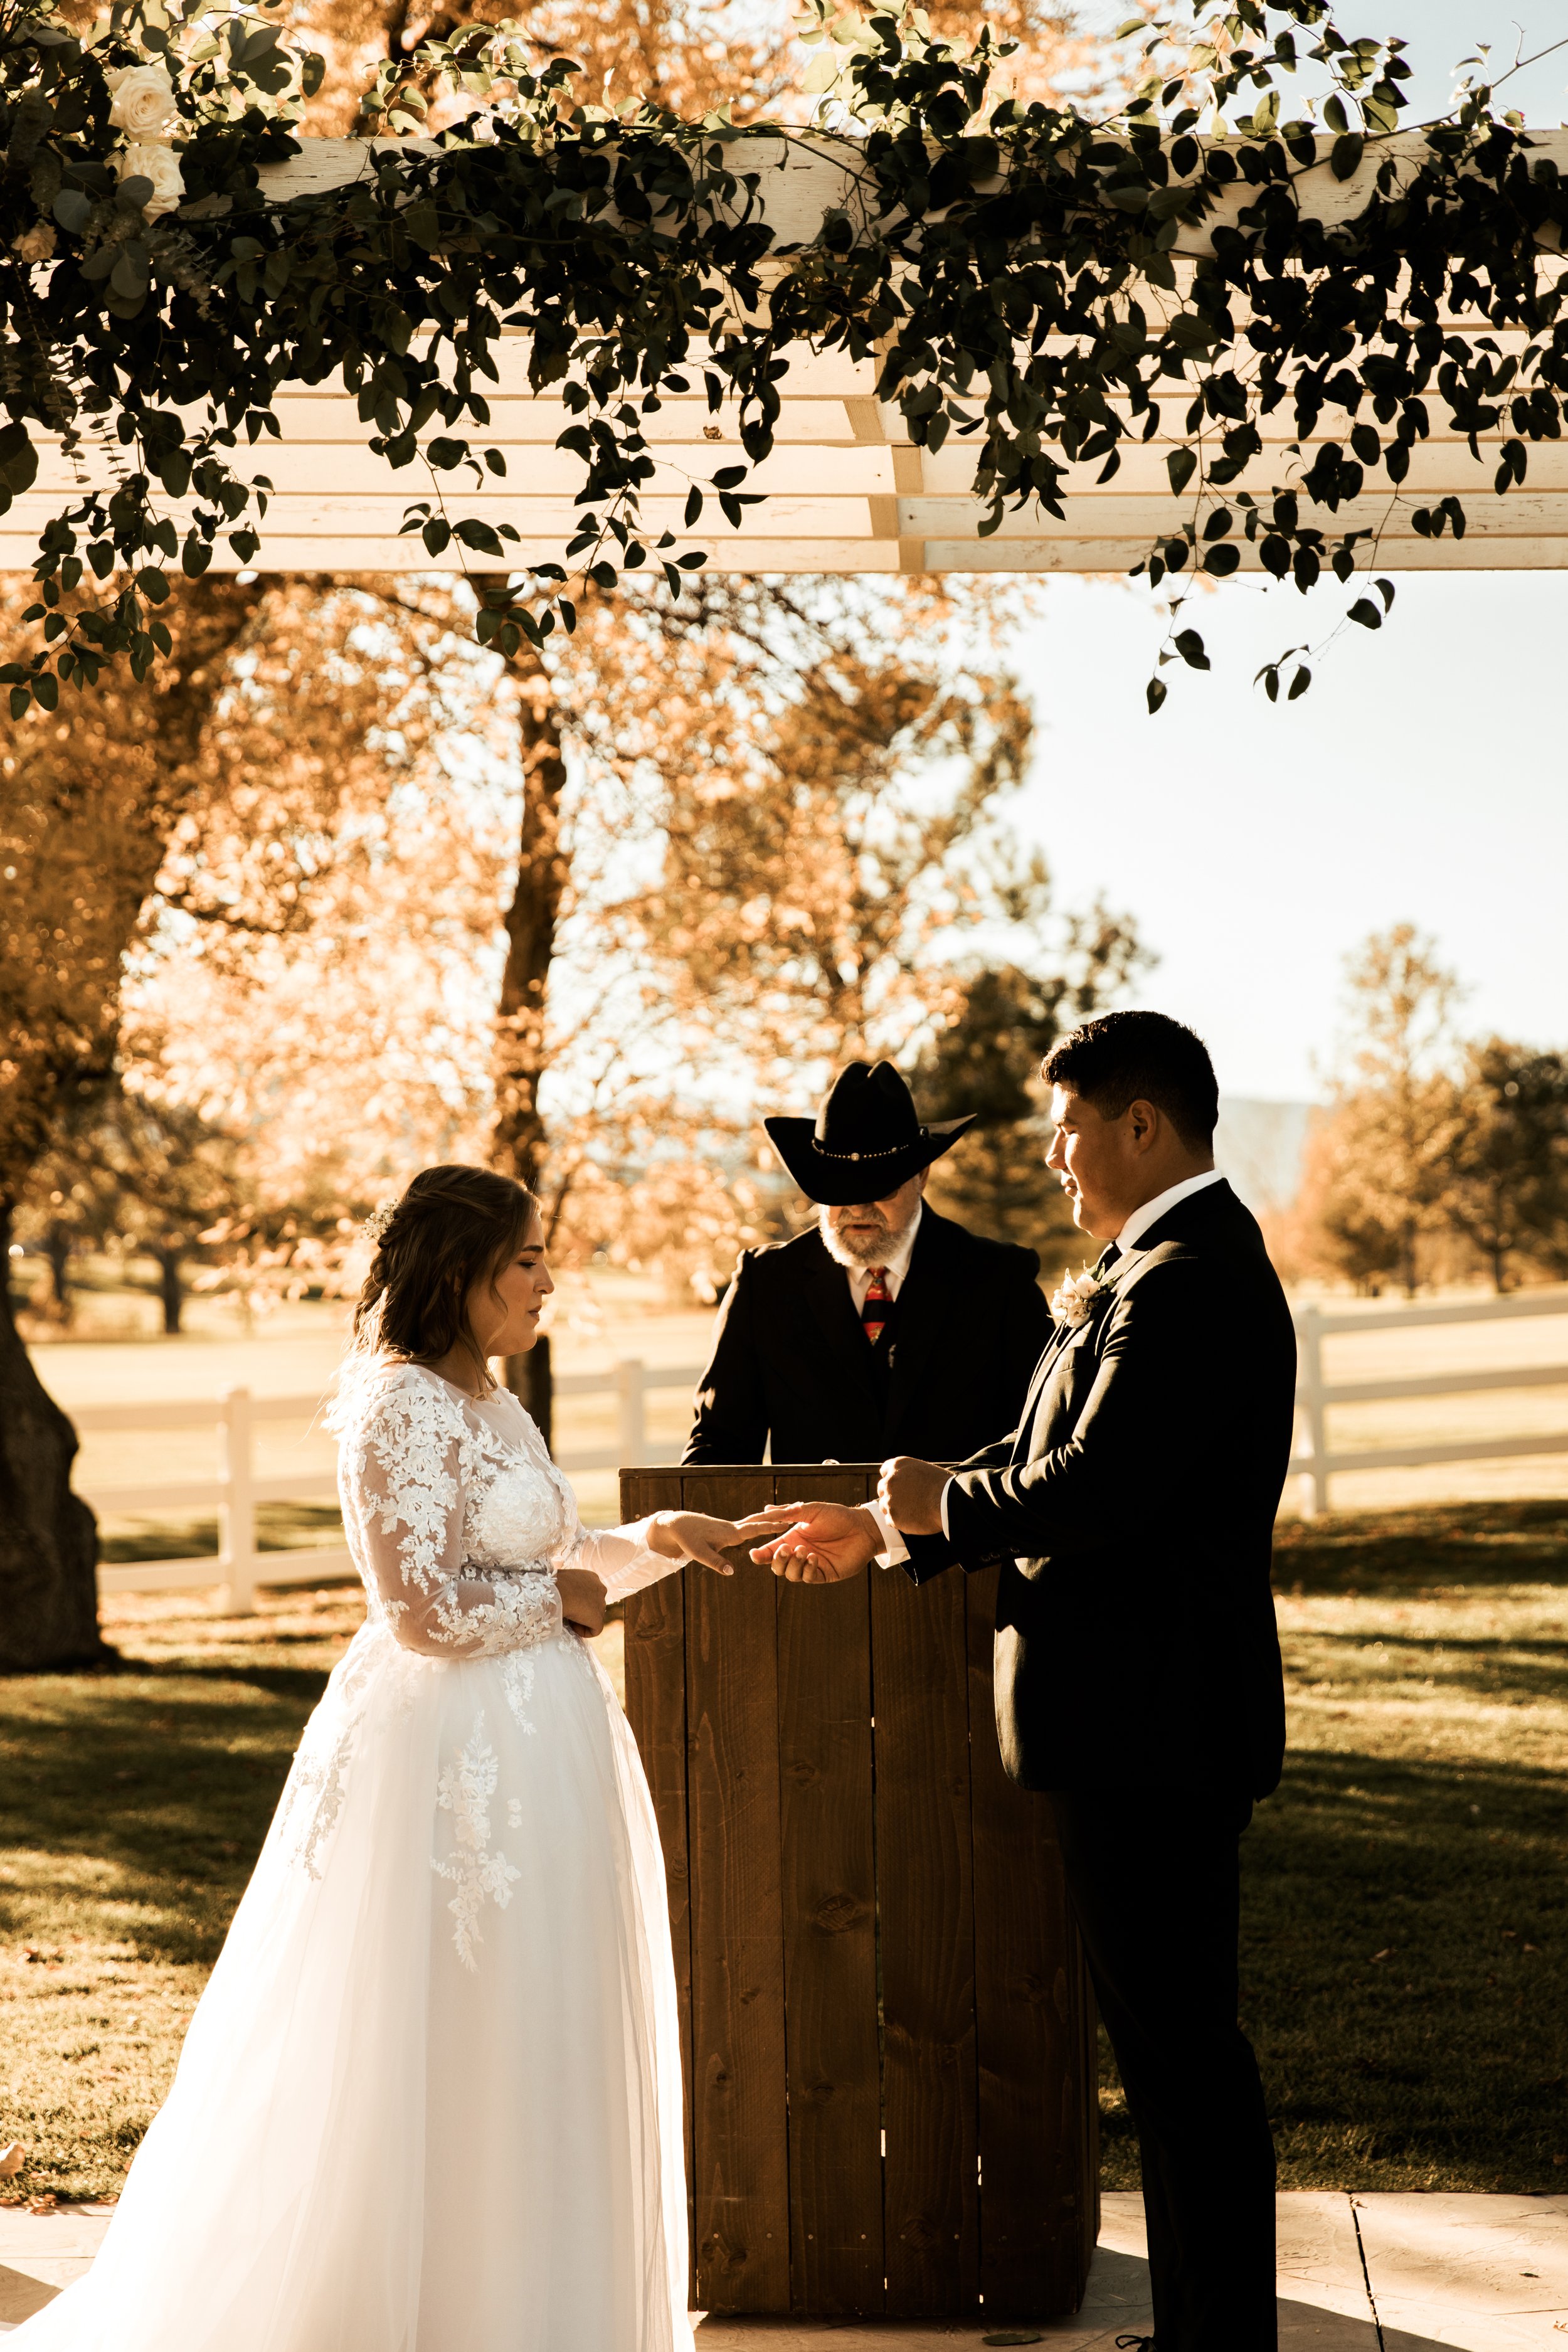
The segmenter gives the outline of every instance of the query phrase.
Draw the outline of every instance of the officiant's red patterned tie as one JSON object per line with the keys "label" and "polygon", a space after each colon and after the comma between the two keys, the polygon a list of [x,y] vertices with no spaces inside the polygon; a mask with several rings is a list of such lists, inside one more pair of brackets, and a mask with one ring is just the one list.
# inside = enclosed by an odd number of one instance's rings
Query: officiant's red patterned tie
{"label": "officiant's red patterned tie", "polygon": [[883,1266],[870,1268],[870,1280],[861,1309],[863,1326],[868,1341],[874,1346],[879,1339],[887,1322],[892,1301],[886,1282],[887,1269]]}

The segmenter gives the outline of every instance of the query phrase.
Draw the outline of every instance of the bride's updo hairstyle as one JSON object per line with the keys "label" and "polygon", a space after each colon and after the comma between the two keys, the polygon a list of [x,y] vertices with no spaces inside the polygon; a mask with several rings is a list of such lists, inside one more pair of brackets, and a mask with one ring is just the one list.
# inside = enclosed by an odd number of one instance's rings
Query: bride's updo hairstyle
{"label": "bride's updo hairstyle", "polygon": [[482,1351],[468,1318],[467,1299],[475,1283],[495,1276],[518,1252],[539,1205],[534,1195],[519,1181],[488,1170],[453,1162],[420,1171],[396,1202],[371,1222],[375,1252],[354,1308],[352,1352],[357,1356],[387,1354],[416,1360],[439,1359],[459,1345],[471,1354],[483,1388],[493,1386]]}

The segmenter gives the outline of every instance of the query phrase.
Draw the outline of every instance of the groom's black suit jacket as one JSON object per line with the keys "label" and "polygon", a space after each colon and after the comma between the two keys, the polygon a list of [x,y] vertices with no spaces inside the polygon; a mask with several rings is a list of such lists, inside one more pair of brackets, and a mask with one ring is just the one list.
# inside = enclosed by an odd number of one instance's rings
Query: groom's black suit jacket
{"label": "groom's black suit jacket", "polygon": [[1108,1293],[1077,1330],[1057,1329],[1040,1361],[1016,1430],[963,1463],[947,1492],[949,1537],[909,1538],[909,1571],[919,1583],[956,1561],[970,1570],[999,1561],[994,1697],[1003,1759],[1015,1780],[1039,1790],[1214,1783],[1259,1797],[1278,1784],[1285,1743],[1282,1675],[1270,1585],[1271,1531],[1290,1453],[1297,1353],[1290,1315],[1256,1221],[1223,1181],[1174,1205],[1108,1274]]}
{"label": "groom's black suit jacket", "polygon": [[831,1258],[816,1229],[787,1243],[743,1253],[719,1320],[713,1352],[698,1390],[695,1423],[683,1458],[688,1464],[762,1462],[766,1446],[778,1463],[879,1462],[896,1451],[940,1461],[959,1459],[1016,1418],[1050,1324],[1035,1252],[975,1235],[925,1206],[888,1330],[874,1352],[857,1316],[847,1271]]}

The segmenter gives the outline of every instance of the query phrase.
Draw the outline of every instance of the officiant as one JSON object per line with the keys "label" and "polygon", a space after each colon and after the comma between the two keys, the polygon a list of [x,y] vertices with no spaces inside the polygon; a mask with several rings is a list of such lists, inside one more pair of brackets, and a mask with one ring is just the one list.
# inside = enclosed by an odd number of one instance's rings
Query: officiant
{"label": "officiant", "polygon": [[763,1125],[786,1170],[817,1211],[815,1227],[786,1243],[743,1252],[719,1317],[711,1357],[697,1392],[695,1421],[683,1459],[689,1464],[879,1462],[894,1453],[951,1462],[1016,1423],[1050,1326],[1035,1251],[977,1235],[924,1202],[927,1171],[973,1123],[973,1116],[922,1124],[906,1079],[888,1062],[849,1064],[837,1077],[816,1118],[770,1117]]}

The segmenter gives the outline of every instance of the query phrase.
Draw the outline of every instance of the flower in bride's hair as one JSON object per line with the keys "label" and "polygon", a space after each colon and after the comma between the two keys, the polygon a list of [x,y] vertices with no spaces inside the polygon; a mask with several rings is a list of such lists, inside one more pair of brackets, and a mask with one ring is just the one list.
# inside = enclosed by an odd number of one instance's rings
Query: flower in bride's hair
{"label": "flower in bride's hair", "polygon": [[1069,1328],[1077,1328],[1087,1321],[1100,1298],[1110,1295],[1113,1286],[1101,1279],[1092,1268],[1086,1267],[1077,1277],[1064,1273],[1062,1280],[1049,1300],[1049,1311],[1057,1322]]}
{"label": "flower in bride's hair", "polygon": [[392,1221],[398,1205],[398,1196],[388,1196],[382,1201],[363,1223],[360,1228],[360,1238],[373,1248],[379,1246]]}

